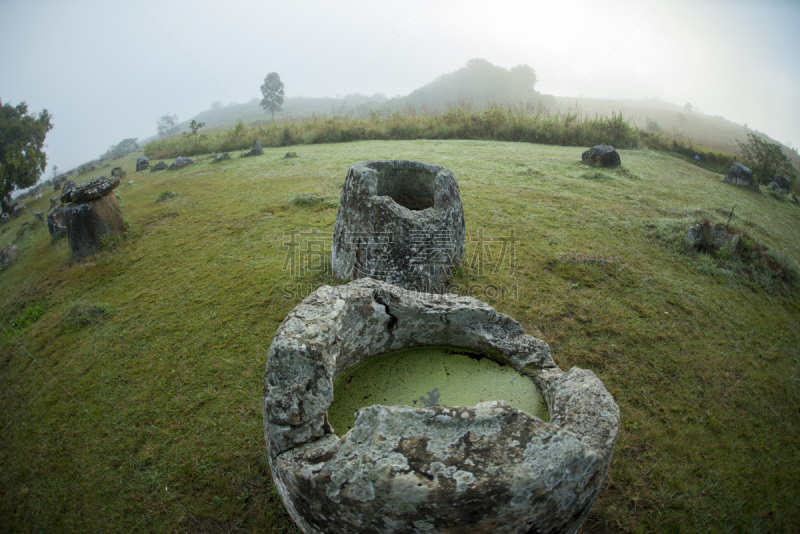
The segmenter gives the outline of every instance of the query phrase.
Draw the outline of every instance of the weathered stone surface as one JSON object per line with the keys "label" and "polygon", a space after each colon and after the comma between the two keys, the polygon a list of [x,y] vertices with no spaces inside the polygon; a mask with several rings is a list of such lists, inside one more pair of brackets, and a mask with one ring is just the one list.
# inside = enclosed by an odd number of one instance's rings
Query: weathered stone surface
{"label": "weathered stone surface", "polygon": [[34,212],[33,215],[35,219],[41,222],[44,222],[44,218],[43,211],[36,211],[38,212]]}
{"label": "weathered stone surface", "polygon": [[261,143],[257,140],[254,144],[253,148],[250,151],[243,155],[244,157],[248,157],[262,155],[263,151]]}
{"label": "weathered stone surface", "polygon": [[739,163],[734,162],[725,177],[723,182],[742,187],[757,188],[757,183],[754,182],[752,171],[747,167]]}
{"label": "weathered stone surface", "polygon": [[224,153],[217,156],[213,159],[211,163],[218,163],[222,161],[228,160],[232,159],[229,153]]}
{"label": "weathered stone surface", "polygon": [[48,211],[52,210],[57,204],[59,202],[60,198],[61,197],[51,197],[49,206]]}
{"label": "weathered stone surface", "polygon": [[15,204],[13,207],[13,211],[12,213],[15,218],[20,216],[27,208],[24,204]]}
{"label": "weathered stone surface", "polygon": [[169,167],[168,170],[176,170],[189,165],[196,163],[195,160],[185,157],[180,157],[179,155]]}
{"label": "weathered stone surface", "polygon": [[8,243],[0,252],[0,270],[16,260],[19,254],[19,249],[12,243]]}
{"label": "weathered stone surface", "polygon": [[161,161],[151,168],[151,172],[154,172],[164,170],[168,168],[167,164],[163,161]]}
{"label": "weathered stone surface", "polygon": [[146,157],[139,157],[138,159],[137,157],[136,168],[136,172],[138,172],[147,169],[149,166],[149,159]]}
{"label": "weathered stone surface", "polygon": [[76,202],[68,206],[66,213],[66,226],[70,249],[73,259],[78,260],[97,252],[103,247],[103,239],[124,232],[124,221],[115,195],[110,193],[92,200]]}
{"label": "weathered stone surface", "polygon": [[61,199],[62,203],[80,202],[85,202],[103,197],[108,194],[119,185],[120,181],[118,177],[109,178],[102,176],[80,185],[76,186],[61,195]]}
{"label": "weathered stone surface", "polygon": [[582,153],[582,161],[594,165],[598,165],[604,167],[618,167],[621,163],[620,157],[617,151],[611,145],[597,145]]}
{"label": "weathered stone surface", "polygon": [[121,178],[126,176],[126,172],[121,168],[123,167],[116,167],[112,169],[111,174],[112,178],[117,177],[115,178],[121,179]]}
{"label": "weathered stone surface", "polygon": [[75,182],[71,180],[66,180],[63,184],[61,191],[62,196],[68,192],[76,186]]}
{"label": "weathered stone surface", "polygon": [[57,239],[65,236],[67,231],[66,226],[66,217],[68,210],[68,206],[64,204],[60,204],[55,209],[51,210],[47,217],[47,221],[48,229],[52,239]]}
{"label": "weathered stone surface", "polygon": [[770,190],[776,193],[781,194],[788,194],[789,190],[785,188],[781,187],[780,183],[775,182],[771,182],[768,186]]}
{"label": "weathered stone surface", "polygon": [[729,233],[723,226],[717,226],[698,224],[688,226],[685,238],[685,243],[690,247],[700,250],[717,250],[721,248],[725,248],[731,251],[736,249],[741,241],[741,235]]}
{"label": "weathered stone surface", "polygon": [[0,213],[0,224],[5,224],[10,218],[9,214],[5,212],[4,211],[1,215]]}
{"label": "weathered stone surface", "polygon": [[454,175],[449,169],[423,162],[399,160],[357,162],[350,167],[343,188],[334,229],[331,257],[333,275],[341,279],[349,280],[365,277],[380,279],[406,288],[432,292],[442,292],[455,266],[463,259],[465,251],[465,223],[458,185]]}
{"label": "weathered stone surface", "polygon": [[[276,333],[268,353],[265,382],[264,423],[272,475],[286,508],[305,533],[394,532],[576,532],[589,512],[609,466],[619,426],[619,409],[598,378],[590,371],[575,368],[565,373],[554,364],[547,343],[525,334],[518,323],[474,298],[418,293],[364,277],[345,286],[320,288],[289,313]],[[545,422],[498,400],[469,407],[440,407],[370,406],[357,411],[355,426],[340,439],[333,432],[325,414],[333,399],[333,382],[349,368],[378,354],[419,345],[447,345],[481,351],[508,365],[535,382],[547,401],[551,421]]]}
{"label": "weathered stone surface", "polygon": [[781,188],[787,190],[787,191],[791,189],[791,181],[786,177],[780,174],[776,174],[774,178],[774,182],[778,184]]}

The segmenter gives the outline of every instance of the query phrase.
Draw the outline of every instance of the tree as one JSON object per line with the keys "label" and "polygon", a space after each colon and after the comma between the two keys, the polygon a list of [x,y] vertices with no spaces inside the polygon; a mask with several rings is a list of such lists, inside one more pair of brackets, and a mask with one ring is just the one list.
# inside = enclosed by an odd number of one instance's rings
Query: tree
{"label": "tree", "polygon": [[775,174],[779,173],[794,178],[796,172],[789,159],[778,144],[768,142],[753,133],[749,133],[747,142],[736,141],[745,164],[753,171],[754,176],[759,183],[766,184],[774,181]]}
{"label": "tree", "polygon": [[41,111],[37,117],[28,114],[28,106],[24,101],[16,106],[0,101],[0,185],[2,192],[0,199],[3,212],[8,212],[11,208],[4,199],[16,188],[24,188],[35,184],[46,165],[46,154],[42,150],[47,132],[52,129],[51,116],[46,109]]}
{"label": "tree", "polygon": [[137,138],[126,138],[119,142],[118,144],[110,146],[108,150],[104,154],[100,156],[100,159],[118,159],[129,153],[134,152],[139,149]]}
{"label": "tree", "polygon": [[192,143],[192,155],[196,155],[198,152],[197,146],[198,142],[198,137],[202,140],[206,138],[205,134],[201,136],[198,136],[198,131],[205,126],[205,122],[197,122],[194,118],[190,124],[191,133],[188,132],[184,132],[183,135],[191,139]]}
{"label": "tree", "polygon": [[274,72],[270,72],[266,77],[260,88],[264,97],[259,104],[267,111],[271,111],[273,120],[276,111],[280,111],[284,100],[284,85],[280,79],[279,75]]}
{"label": "tree", "polygon": [[173,114],[164,114],[157,120],[157,128],[159,137],[165,137],[176,134],[179,130],[178,123],[178,116]]}

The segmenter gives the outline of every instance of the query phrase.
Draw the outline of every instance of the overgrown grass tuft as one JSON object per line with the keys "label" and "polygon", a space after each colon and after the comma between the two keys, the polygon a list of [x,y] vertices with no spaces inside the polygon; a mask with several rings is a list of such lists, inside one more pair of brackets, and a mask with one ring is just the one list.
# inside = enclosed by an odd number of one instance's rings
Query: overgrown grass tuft
{"label": "overgrown grass tuft", "polygon": [[108,318],[113,315],[115,311],[113,307],[103,303],[92,303],[82,300],[78,300],[72,304],[64,316],[64,323],[74,327],[83,327],[98,323]]}
{"label": "overgrown grass tuft", "polygon": [[164,202],[179,195],[177,192],[166,189],[159,193],[156,197],[156,202]]}

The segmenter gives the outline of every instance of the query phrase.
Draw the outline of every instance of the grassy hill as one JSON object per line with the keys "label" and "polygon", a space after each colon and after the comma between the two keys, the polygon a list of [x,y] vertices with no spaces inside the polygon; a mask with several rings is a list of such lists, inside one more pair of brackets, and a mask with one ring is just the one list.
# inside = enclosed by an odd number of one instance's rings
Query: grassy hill
{"label": "grassy hill", "polygon": [[[798,279],[800,208],[784,198],[725,185],[721,176],[660,152],[622,149],[622,170],[596,170],[579,163],[582,149],[495,141],[375,141],[290,147],[299,157],[284,159],[287,148],[265,148],[264,156],[211,164],[208,157],[180,171],[133,173],[137,153],[115,162],[129,173],[117,191],[129,229],[127,236],[87,261],[70,262],[66,241],[51,242],[45,226],[35,227],[16,240],[21,257],[0,273],[0,527],[7,531],[295,532],[271,483],[262,431],[261,400],[266,353],[277,326],[300,299],[322,283],[333,283],[325,271],[340,190],[349,164],[363,159],[418,159],[452,168],[459,182],[467,226],[467,259],[453,284],[521,322],[526,331],[547,341],[559,366],[590,368],[601,378],[621,408],[622,424],[611,468],[584,532],[798,531],[800,490],[800,295]],[[741,255],[708,254],[685,250],[685,226],[702,221],[728,225],[746,234]],[[4,226],[0,247],[12,240],[22,219]],[[286,256],[293,234],[306,253],[302,259]],[[47,196],[31,202],[23,221],[48,204]],[[512,255],[500,255],[503,243],[515,242]],[[110,172],[103,167],[83,179]]]}

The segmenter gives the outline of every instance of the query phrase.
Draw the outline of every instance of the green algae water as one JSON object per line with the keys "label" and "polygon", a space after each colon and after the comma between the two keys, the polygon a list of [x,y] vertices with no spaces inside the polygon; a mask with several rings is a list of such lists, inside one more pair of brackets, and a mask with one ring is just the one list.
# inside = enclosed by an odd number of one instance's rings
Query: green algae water
{"label": "green algae water", "polygon": [[371,405],[405,405],[419,408],[437,406],[472,406],[483,401],[504,400],[516,408],[546,421],[549,419],[545,402],[532,380],[522,375],[510,366],[496,361],[482,354],[462,349],[438,346],[423,346],[380,355],[343,373],[334,386],[334,400],[328,411],[328,419],[338,436],[342,436],[354,426],[356,410]]}

